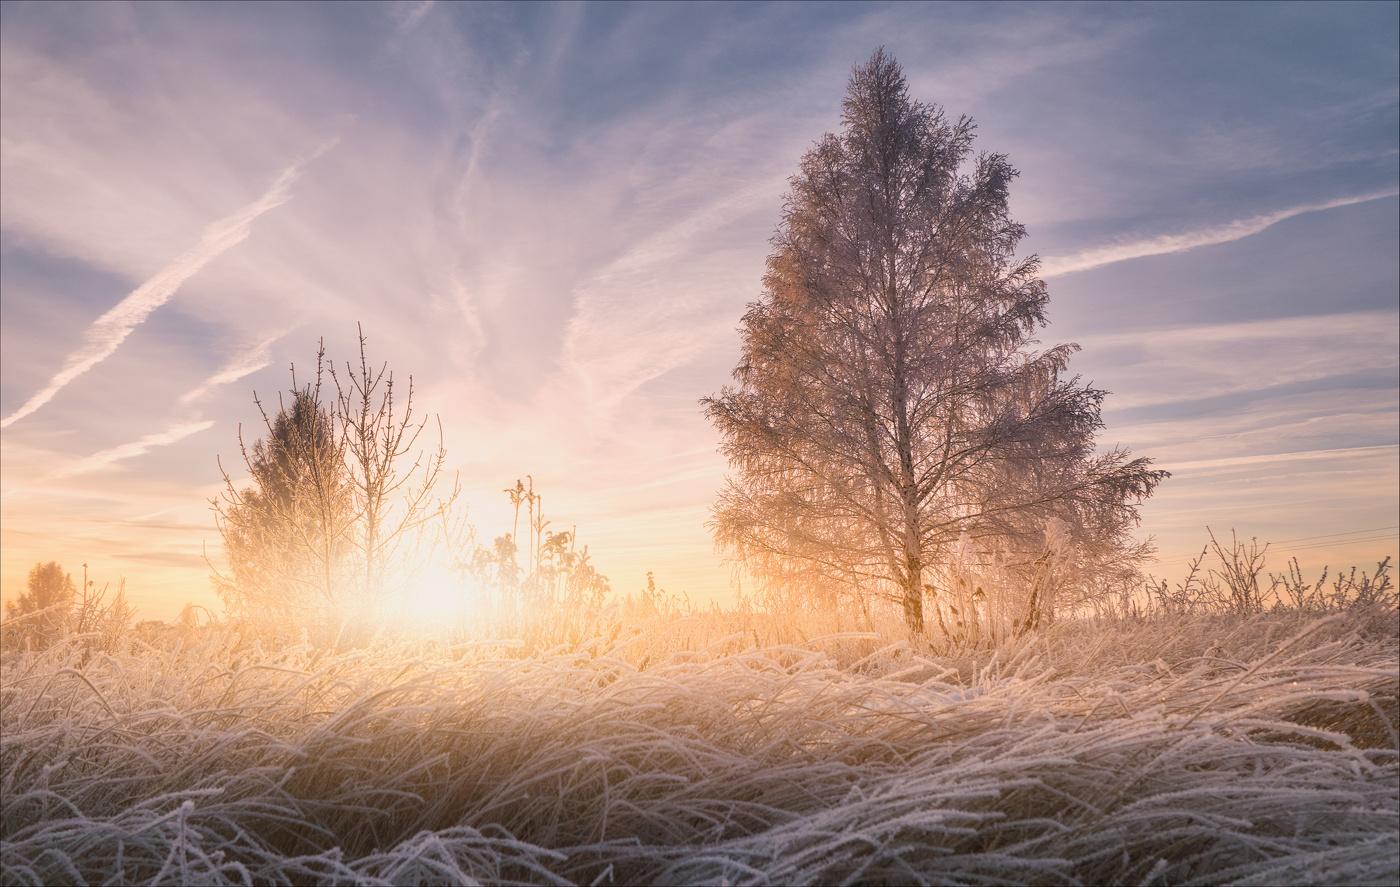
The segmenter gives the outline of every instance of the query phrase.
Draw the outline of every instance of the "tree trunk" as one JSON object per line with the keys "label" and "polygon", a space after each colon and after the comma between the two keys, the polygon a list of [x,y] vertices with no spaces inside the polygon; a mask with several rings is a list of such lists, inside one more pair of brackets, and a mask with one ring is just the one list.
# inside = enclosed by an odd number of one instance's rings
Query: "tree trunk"
{"label": "tree trunk", "polygon": [[923,558],[917,544],[916,528],[911,523],[906,529],[904,574],[903,578],[903,606],[906,623],[913,634],[921,635],[924,630],[922,576]]}
{"label": "tree trunk", "polygon": [[922,634],[924,629],[922,589],[919,585],[919,576],[915,573],[906,583],[903,593],[903,607],[906,623],[913,634]]}

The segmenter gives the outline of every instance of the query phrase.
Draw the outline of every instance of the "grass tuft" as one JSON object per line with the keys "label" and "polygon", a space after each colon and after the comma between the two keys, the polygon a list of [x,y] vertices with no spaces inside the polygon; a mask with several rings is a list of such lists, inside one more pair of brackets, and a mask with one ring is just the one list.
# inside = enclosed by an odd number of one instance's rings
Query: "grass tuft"
{"label": "grass tuft", "polygon": [[0,666],[0,852],[4,883],[399,884],[787,884],[1365,883],[1392,880],[1400,862],[1400,761],[1396,701],[1400,678],[1395,611],[1359,610],[1321,620],[1287,613],[1055,625],[994,652],[970,649],[942,656],[852,633],[791,644],[756,645],[746,632],[674,649],[674,629],[528,656],[504,646],[382,647],[333,656],[304,646],[269,652],[227,633],[169,647],[93,654],[73,642],[12,656]]}

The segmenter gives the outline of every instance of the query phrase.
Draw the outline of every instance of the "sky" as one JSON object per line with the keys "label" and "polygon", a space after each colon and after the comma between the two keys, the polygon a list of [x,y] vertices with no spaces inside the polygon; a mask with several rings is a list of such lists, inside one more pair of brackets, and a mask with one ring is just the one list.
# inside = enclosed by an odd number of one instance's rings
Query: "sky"
{"label": "sky", "polygon": [[1041,342],[1081,344],[1070,370],[1108,392],[1099,444],[1125,446],[1174,474],[1142,509],[1141,534],[1159,545],[1158,575],[1175,577],[1214,532],[1271,542],[1268,568],[1362,565],[1397,553],[1400,421],[1397,110],[1397,4],[365,3],[2,3],[0,17],[0,596],[12,601],[39,560],[125,588],[142,618],[171,619],[187,601],[219,611],[202,553],[220,551],[209,500],[222,490],[220,462],[240,480],[239,435],[258,437],[258,408],[312,370],[319,340],[338,363],[354,357],[359,324],[372,360],[415,382],[414,408],[441,418],[445,448],[482,541],[510,530],[509,487],[529,474],[555,529],[574,527],[617,592],[639,591],[652,570],[659,585],[696,603],[729,601],[734,579],[704,527],[727,467],[696,401],[731,381],[744,306],[755,299],[789,177],[817,138],[836,129],[849,71],[882,45],[903,65],[913,97],[977,121],[977,149],[1006,153],[1021,173],[1011,189],[1013,215],[1029,229],[1020,251],[1041,256],[1051,299]]}

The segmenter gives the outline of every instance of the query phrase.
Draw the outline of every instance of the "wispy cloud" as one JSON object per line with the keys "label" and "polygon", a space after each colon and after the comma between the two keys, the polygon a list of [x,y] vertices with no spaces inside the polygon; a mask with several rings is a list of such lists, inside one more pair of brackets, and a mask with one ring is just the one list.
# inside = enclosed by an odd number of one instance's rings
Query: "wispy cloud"
{"label": "wispy cloud", "polygon": [[169,445],[198,432],[208,429],[216,424],[213,420],[184,424],[144,437],[137,441],[104,450],[69,465],[53,473],[50,478],[63,478],[93,471],[107,466],[115,462],[141,455],[155,447]]}
{"label": "wispy cloud", "polygon": [[1294,207],[1195,231],[1094,248],[1067,256],[1046,258],[1042,265],[1042,277],[1048,277],[1086,270],[1131,259],[1184,251],[1198,247],[1235,241],[1261,232],[1277,223],[1302,214],[1336,208],[1396,196],[1400,191],[1389,190]]}
{"label": "wispy cloud", "polygon": [[1320,339],[1326,337],[1344,337],[1367,338],[1393,344],[1400,340],[1400,334],[1394,326],[1395,309],[1389,310],[1272,318],[1229,323],[1214,323],[1156,329],[1093,334],[1080,338],[1085,347],[1100,347],[1159,343],[1165,348],[1175,349],[1191,343],[1202,342],[1214,343],[1274,339]]}
{"label": "wispy cloud", "polygon": [[399,21],[400,28],[405,30],[413,27],[429,12],[434,5],[435,0],[421,0],[415,3],[403,3],[397,4],[393,7],[395,16]]}
{"label": "wispy cloud", "polygon": [[1229,394],[1281,392],[1283,386],[1332,378],[1342,385],[1359,373],[1395,372],[1397,347],[1400,343],[1394,310],[1294,317],[1081,336],[1085,358],[1077,365],[1117,394],[1109,402],[1114,410],[1190,402]]}
{"label": "wispy cloud", "polygon": [[1380,454],[1395,454],[1398,446],[1392,445],[1350,447],[1277,453],[1259,454],[1203,460],[1174,462],[1170,466],[1174,473],[1196,477],[1208,476],[1229,471],[1286,463],[1303,462],[1320,462],[1333,465],[1342,457],[1368,457]]}
{"label": "wispy cloud", "polygon": [[180,397],[177,402],[184,407],[201,397],[214,387],[236,381],[262,369],[271,363],[270,346],[285,333],[279,332],[268,337],[249,348],[234,355],[223,368]]}
{"label": "wispy cloud", "polygon": [[156,309],[170,300],[181,285],[219,255],[246,239],[256,218],[290,199],[292,186],[309,160],[329,149],[333,143],[326,143],[311,158],[297,161],[282,172],[269,190],[257,200],[235,213],[209,225],[198,243],[148,280],[94,322],[84,335],[82,345],[70,354],[48,384],[0,423],[2,429],[37,411],[72,381],[114,353],[128,335]]}
{"label": "wispy cloud", "polygon": [[[590,405],[604,409],[617,406],[642,384],[694,358],[707,347],[706,334],[728,334],[733,317],[712,313],[737,291],[741,292],[748,279],[730,279],[736,270],[733,256],[726,256],[723,270],[709,256],[702,270],[681,268],[693,255],[713,246],[719,232],[775,201],[784,180],[760,178],[694,210],[638,242],[575,291],[576,311],[569,326],[563,350],[564,364],[581,377],[591,395]],[[678,291],[687,294],[685,299],[665,298]],[[742,270],[757,273],[758,266]]]}

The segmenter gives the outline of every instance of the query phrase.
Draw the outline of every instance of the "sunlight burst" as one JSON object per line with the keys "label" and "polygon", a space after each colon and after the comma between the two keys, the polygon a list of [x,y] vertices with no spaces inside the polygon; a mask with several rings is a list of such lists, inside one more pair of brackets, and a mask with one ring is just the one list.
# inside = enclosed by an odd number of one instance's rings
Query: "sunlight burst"
{"label": "sunlight burst", "polygon": [[433,563],[417,572],[404,586],[404,590],[388,600],[385,615],[390,621],[407,623],[417,629],[430,632],[443,631],[476,623],[478,615],[473,604],[475,597],[469,584],[441,563]]}

